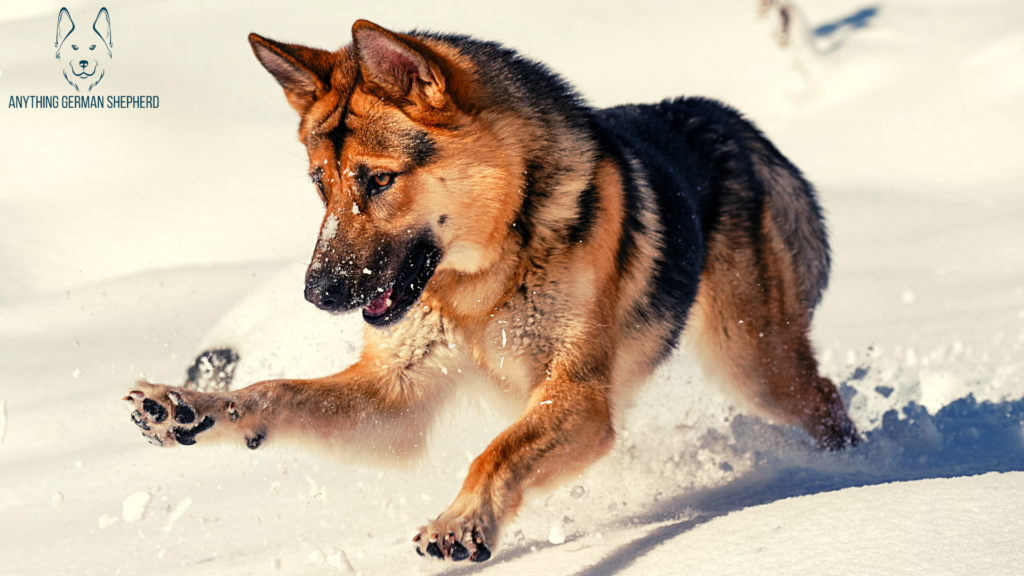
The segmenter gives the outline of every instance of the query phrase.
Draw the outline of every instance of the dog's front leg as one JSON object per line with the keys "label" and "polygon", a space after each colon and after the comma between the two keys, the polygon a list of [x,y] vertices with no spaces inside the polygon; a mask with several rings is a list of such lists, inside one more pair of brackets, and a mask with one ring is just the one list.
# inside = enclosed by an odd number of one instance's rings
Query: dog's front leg
{"label": "dog's front leg", "polygon": [[533,390],[527,410],[474,460],[459,495],[446,511],[420,530],[414,539],[418,553],[443,559],[481,561],[487,560],[496,544],[502,526],[518,509],[528,488],[541,486],[582,469],[606,453],[614,439],[605,377],[569,366],[554,366],[550,380],[543,381]]}
{"label": "dog's front leg", "polygon": [[124,399],[132,413],[132,419],[150,442],[161,446],[186,445],[217,440],[235,440],[254,450],[265,442],[288,439],[343,447],[346,452],[361,452],[377,461],[395,460],[412,455],[424,445],[426,432],[437,408],[450,394],[451,387],[444,376],[435,370],[427,374],[425,365],[397,368],[374,361],[373,357],[365,355],[362,360],[340,374],[320,379],[264,381],[232,392],[208,393],[141,382],[137,383]]}

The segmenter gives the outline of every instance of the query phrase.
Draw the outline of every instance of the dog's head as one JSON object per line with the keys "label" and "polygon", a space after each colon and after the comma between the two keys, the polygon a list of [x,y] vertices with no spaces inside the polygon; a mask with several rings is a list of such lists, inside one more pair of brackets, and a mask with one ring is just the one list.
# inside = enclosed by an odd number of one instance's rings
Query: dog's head
{"label": "dog's head", "polygon": [[486,274],[501,263],[523,195],[522,150],[531,146],[531,134],[516,129],[517,117],[490,105],[484,82],[479,82],[470,59],[442,37],[397,34],[363,20],[353,25],[353,43],[334,52],[276,42],[253,34],[248,37],[257,58],[281,85],[290,104],[301,116],[299,136],[308,151],[310,174],[327,210],[306,279],[306,298],[321,309],[336,312],[362,308],[365,321],[378,327],[398,321],[423,292],[470,275]]}
{"label": "dog's head", "polygon": [[85,86],[89,91],[104,77],[106,64],[112,55],[112,44],[110,18],[106,8],[101,8],[91,29],[76,27],[67,8],[62,8],[58,17],[56,40],[56,58],[62,62],[63,73],[66,80],[78,90]]}

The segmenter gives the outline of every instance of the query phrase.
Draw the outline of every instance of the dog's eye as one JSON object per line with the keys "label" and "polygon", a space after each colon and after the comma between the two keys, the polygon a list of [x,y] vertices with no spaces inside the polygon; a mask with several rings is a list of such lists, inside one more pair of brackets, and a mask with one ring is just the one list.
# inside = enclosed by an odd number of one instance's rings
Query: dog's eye
{"label": "dog's eye", "polygon": [[88,49],[93,50],[95,50],[96,46],[97,45],[93,45]]}
{"label": "dog's eye", "polygon": [[72,45],[72,47],[74,50],[78,50],[78,47],[76,45]]}
{"label": "dog's eye", "polygon": [[372,196],[380,193],[388,189],[393,185],[396,175],[393,173],[378,173],[378,174],[371,176],[367,188],[368,194]]}

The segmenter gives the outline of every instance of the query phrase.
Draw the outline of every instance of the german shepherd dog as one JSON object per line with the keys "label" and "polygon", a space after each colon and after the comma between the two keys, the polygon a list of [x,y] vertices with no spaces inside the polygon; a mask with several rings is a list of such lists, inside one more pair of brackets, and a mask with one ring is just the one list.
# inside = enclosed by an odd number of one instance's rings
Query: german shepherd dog
{"label": "german shepherd dog", "polygon": [[739,113],[710,99],[686,98],[599,110],[588,107],[559,76],[505,47],[463,36],[416,32],[401,35],[361,19],[353,25],[353,43],[332,52],[249,35],[252,50],[301,117],[298,136],[309,152],[309,173],[327,210],[306,276],[305,299],[333,314],[359,309],[367,325],[361,359],[340,374],[311,380],[273,380],[226,392],[205,392],[138,382],[125,399],[142,434],[161,447],[229,439],[253,448],[290,439],[360,452],[387,464],[418,454],[437,414],[462,378],[495,389],[523,411],[474,461],[454,503],[415,535],[416,551],[442,559],[482,561],[490,557],[505,525],[529,491],[578,473],[606,453],[615,442],[616,420],[647,376],[670,354],[684,333],[711,370],[737,387],[760,413],[802,427],[822,449],[838,450],[857,443],[858,436],[833,383],[820,375],[807,331],[829,272],[830,258],[822,216],[811,187],[792,164]]}
{"label": "german shepherd dog", "polygon": [[104,77],[106,64],[112,56],[112,41],[109,11],[105,7],[100,9],[91,29],[80,28],[76,27],[67,8],[62,8],[58,16],[55,47],[57,48],[56,59],[66,61],[63,71],[64,79],[78,91],[82,90],[91,91]]}

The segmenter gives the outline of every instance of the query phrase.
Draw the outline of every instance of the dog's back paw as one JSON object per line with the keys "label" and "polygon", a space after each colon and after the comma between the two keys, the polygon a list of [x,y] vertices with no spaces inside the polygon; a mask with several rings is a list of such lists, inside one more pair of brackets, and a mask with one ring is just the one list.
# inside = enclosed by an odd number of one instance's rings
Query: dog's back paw
{"label": "dog's back paw", "polygon": [[232,348],[220,348],[205,351],[197,356],[192,366],[188,367],[184,389],[195,390],[205,392],[228,391],[240,356]]}

